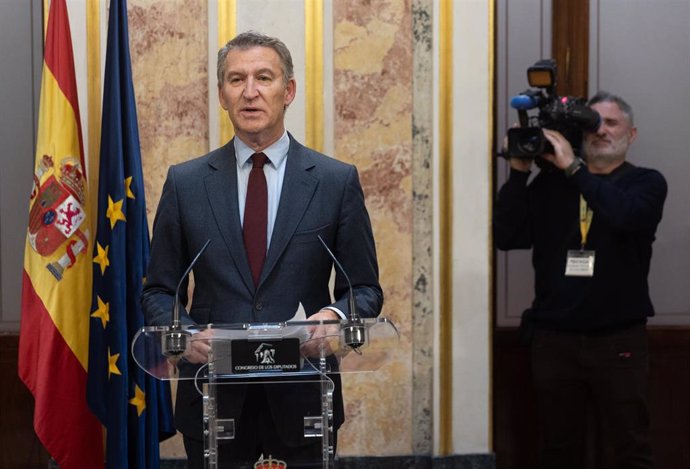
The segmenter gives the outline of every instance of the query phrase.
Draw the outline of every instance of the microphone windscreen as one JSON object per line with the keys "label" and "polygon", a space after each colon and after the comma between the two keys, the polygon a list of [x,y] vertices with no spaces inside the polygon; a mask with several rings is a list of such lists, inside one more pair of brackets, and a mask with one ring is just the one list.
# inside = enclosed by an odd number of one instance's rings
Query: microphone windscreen
{"label": "microphone windscreen", "polygon": [[510,101],[510,106],[517,110],[528,110],[538,107],[538,100],[531,96],[523,94],[513,96]]}

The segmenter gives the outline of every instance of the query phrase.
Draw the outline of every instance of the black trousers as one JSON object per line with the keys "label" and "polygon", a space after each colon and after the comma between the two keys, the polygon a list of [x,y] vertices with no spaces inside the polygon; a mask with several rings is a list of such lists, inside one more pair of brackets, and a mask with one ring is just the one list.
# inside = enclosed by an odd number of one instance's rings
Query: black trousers
{"label": "black trousers", "polygon": [[[261,455],[265,458],[271,457],[275,459],[285,461],[289,469],[316,468],[322,467],[322,442],[321,438],[314,438],[314,443],[293,447],[283,443],[274,425],[262,385],[252,386],[252,392],[247,393],[240,420],[240,424],[235,428],[235,439],[219,442],[218,449],[218,467],[224,469],[252,469]],[[183,434],[183,440],[188,460],[188,469],[204,469],[204,442]],[[333,431],[333,445],[335,453],[337,437],[337,432]]]}
{"label": "black trousers", "polygon": [[654,469],[649,437],[648,386],[648,356],[647,333],[644,325],[637,325],[628,329],[604,335],[588,335],[539,330],[535,331],[531,349],[532,369],[537,396],[540,430],[540,469],[583,469],[584,465],[588,409],[594,408],[600,430],[598,447],[610,448],[612,467],[618,469]]}

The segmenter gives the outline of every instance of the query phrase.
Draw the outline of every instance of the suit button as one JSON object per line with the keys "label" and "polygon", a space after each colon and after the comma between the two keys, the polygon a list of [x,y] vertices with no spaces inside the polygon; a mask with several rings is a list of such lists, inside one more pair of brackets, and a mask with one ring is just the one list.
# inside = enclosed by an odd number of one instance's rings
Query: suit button
{"label": "suit button", "polygon": [[257,300],[254,306],[255,310],[260,311],[263,309],[263,304],[261,300]]}

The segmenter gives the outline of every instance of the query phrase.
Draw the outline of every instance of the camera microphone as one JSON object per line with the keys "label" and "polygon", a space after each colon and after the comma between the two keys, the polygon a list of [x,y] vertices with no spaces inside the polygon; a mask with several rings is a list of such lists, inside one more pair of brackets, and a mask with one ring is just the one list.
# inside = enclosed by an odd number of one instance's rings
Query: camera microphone
{"label": "camera microphone", "polygon": [[530,110],[539,107],[545,100],[543,96],[540,92],[536,92],[529,90],[522,93],[511,98],[510,103],[511,107],[517,110]]}
{"label": "camera microphone", "polygon": [[343,342],[352,349],[356,351],[360,347],[366,343],[366,329],[362,320],[359,316],[356,305],[353,288],[349,278],[345,270],[320,235],[316,235],[338,269],[342,274],[347,282],[349,291],[348,304],[348,319],[342,324],[341,329],[343,336]]}
{"label": "camera microphone", "polygon": [[193,259],[181,277],[176,288],[172,312],[172,323],[170,329],[164,336],[163,353],[166,356],[177,356],[183,353],[186,349],[187,338],[192,334],[188,331],[182,330],[180,318],[180,299],[179,294],[181,286],[198,260],[212,240],[208,239]]}

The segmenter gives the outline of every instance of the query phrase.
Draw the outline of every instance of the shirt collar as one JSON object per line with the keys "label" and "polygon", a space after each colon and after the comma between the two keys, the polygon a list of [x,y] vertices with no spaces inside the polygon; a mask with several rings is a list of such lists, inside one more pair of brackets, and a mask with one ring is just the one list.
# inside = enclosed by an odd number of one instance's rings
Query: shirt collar
{"label": "shirt collar", "polygon": [[[290,141],[287,131],[284,131],[283,135],[275,142],[264,150],[263,151],[272,165],[277,168],[282,164],[287,155],[289,147]],[[235,152],[239,167],[244,166],[255,152],[254,150],[247,145],[239,138],[235,135],[234,142]]]}

